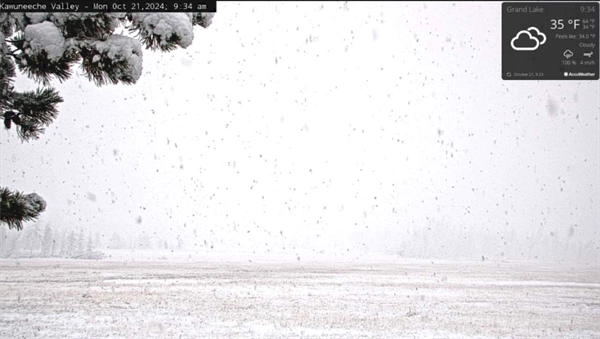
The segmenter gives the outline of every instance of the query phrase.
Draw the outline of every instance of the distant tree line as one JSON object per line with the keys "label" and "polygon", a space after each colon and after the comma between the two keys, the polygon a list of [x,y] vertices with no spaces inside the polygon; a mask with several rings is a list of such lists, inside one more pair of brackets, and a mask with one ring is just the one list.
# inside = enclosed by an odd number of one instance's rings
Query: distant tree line
{"label": "distant tree line", "polygon": [[43,229],[38,222],[23,232],[8,231],[5,227],[0,227],[0,257],[9,258],[42,257],[47,258],[56,257],[90,259],[101,259],[104,255],[96,249],[102,246],[98,232],[95,237],[90,234],[86,235],[82,229],[78,233],[74,230],[54,230],[47,224]]}
{"label": "distant tree line", "polygon": [[82,229],[54,229],[49,223],[43,227],[37,222],[30,227],[22,231],[10,230],[5,227],[0,227],[0,258],[65,258],[88,259],[101,259],[105,257],[104,250],[167,250],[182,249],[184,245],[183,239],[178,236],[174,239],[165,239],[155,234],[150,234],[144,231],[141,233],[128,236],[114,232],[109,237],[97,232],[86,232]]}

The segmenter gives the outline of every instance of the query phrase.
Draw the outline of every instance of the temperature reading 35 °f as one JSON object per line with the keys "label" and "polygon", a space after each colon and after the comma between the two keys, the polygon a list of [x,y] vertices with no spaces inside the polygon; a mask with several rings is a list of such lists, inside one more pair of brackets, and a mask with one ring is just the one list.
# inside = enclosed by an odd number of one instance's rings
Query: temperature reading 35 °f
{"label": "temperature reading 35 \u00b0f", "polygon": [[581,20],[579,19],[570,19],[566,20],[562,19],[551,19],[551,24],[550,29],[553,30],[557,30],[555,29],[561,30],[565,28],[565,23],[566,23],[574,29],[576,29],[581,26]]}

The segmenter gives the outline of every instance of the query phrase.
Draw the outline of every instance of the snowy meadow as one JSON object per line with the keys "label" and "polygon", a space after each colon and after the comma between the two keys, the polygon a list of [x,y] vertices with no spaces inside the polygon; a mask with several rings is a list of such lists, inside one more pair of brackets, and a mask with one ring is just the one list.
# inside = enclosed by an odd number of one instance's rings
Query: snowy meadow
{"label": "snowy meadow", "polygon": [[0,298],[0,337],[86,338],[93,337],[129,338],[530,338],[597,338],[600,334],[597,268],[564,266],[511,262],[463,262],[436,260],[408,260],[383,256],[364,258],[360,261],[331,258],[315,260],[246,256],[254,259],[242,261],[241,256],[223,261],[222,257],[208,254],[203,261],[194,261],[186,257],[155,259],[141,255],[134,259],[91,261],[57,260],[1,260],[0,286],[4,292]]}

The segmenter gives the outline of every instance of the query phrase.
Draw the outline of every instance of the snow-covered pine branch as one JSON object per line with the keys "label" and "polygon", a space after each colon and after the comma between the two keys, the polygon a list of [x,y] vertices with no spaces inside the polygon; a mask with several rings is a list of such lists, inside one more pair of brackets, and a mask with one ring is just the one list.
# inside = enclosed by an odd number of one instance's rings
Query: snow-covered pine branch
{"label": "snow-covered pine branch", "polygon": [[18,230],[22,230],[24,222],[35,220],[46,207],[46,201],[35,193],[28,194],[24,194],[18,191],[12,191],[7,188],[3,187],[0,190],[0,223],[4,223],[8,225],[9,228],[15,228]]}
{"label": "snow-covered pine branch", "polygon": [[[190,46],[194,37],[193,26],[209,27],[215,13],[43,13],[1,12],[0,17],[0,112],[6,129],[16,128],[18,137],[23,141],[38,139],[48,125],[52,124],[58,113],[57,105],[63,100],[57,91],[50,87],[52,80],[65,81],[73,75],[72,68],[78,63],[89,80],[100,86],[108,84],[135,84],[142,74],[142,44],[146,49],[167,51]],[[1,200],[0,222],[12,228],[22,229],[23,222],[34,220],[45,208],[46,202],[35,193],[25,195],[1,187]],[[17,92],[13,84],[17,69],[43,86],[35,91]],[[113,33],[118,27],[123,27],[136,34],[134,38]]]}

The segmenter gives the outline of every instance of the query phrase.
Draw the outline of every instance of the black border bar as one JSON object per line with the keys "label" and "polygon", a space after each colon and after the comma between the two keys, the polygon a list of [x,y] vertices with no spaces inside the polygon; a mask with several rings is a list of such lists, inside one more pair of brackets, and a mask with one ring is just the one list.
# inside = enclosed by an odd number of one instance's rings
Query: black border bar
{"label": "black border bar", "polygon": [[119,12],[136,13],[145,12],[149,13],[156,12],[216,12],[217,8],[216,4],[216,0],[212,1],[183,0],[179,1],[169,1],[165,0],[149,1],[112,0],[106,1],[84,0],[62,1],[2,0],[0,3],[0,12],[69,12],[73,13],[94,12]]}

